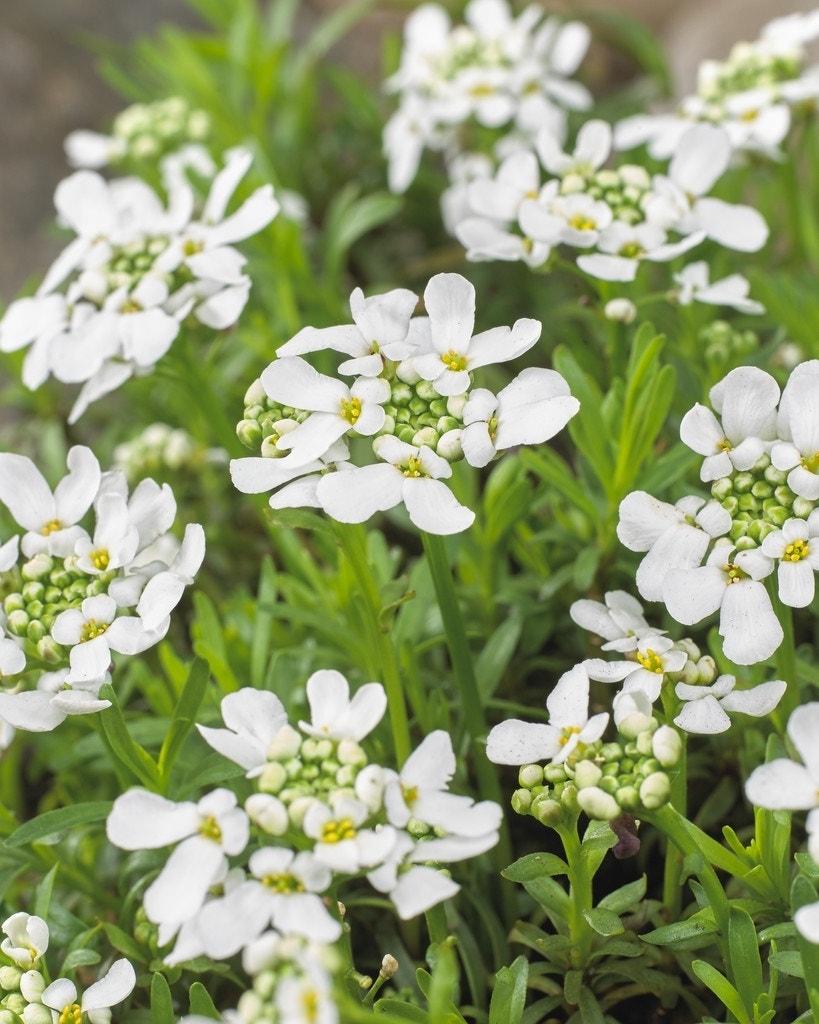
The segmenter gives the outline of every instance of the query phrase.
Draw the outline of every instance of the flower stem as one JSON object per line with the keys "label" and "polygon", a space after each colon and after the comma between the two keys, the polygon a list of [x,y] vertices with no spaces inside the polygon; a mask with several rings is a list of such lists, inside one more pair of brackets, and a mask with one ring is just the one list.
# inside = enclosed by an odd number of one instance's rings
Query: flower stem
{"label": "flower stem", "polygon": [[[438,600],[455,681],[461,700],[460,705],[470,743],[481,796],[503,805],[504,801],[498,775],[486,756],[483,744],[488,731],[482,701],[475,674],[472,657],[444,542],[442,536],[421,532],[423,545]],[[511,861],[513,855],[504,818],[498,845],[495,849],[495,859],[505,868]]]}
{"label": "flower stem", "polygon": [[788,685],[778,706],[772,713],[772,718],[780,732],[784,732],[785,726],[792,712],[801,703],[797,670],[792,611],[791,607],[783,603],[780,599],[776,579],[773,575],[768,578],[768,591],[774,611],[782,627],[784,638],[776,654],[777,674]]}
{"label": "flower stem", "polygon": [[397,765],[402,766],[412,750],[407,710],[399,663],[390,634],[381,617],[383,607],[379,587],[370,567],[366,547],[366,531],[359,525],[334,523],[336,536],[357,583],[364,601],[370,641],[381,672],[381,679],[386,691]]}
{"label": "flower stem", "polygon": [[571,940],[571,967],[583,971],[591,951],[594,933],[584,914],[593,908],[592,876],[588,869],[588,863],[582,854],[582,846],[577,829],[577,816],[574,816],[571,827],[559,826],[555,827],[563,844],[568,868],[570,907],[569,917],[567,921]]}

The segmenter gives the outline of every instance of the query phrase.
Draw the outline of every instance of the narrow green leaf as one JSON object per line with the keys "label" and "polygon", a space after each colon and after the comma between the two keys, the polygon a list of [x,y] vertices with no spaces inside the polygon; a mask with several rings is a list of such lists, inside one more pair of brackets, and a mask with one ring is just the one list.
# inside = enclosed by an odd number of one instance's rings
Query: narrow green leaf
{"label": "narrow green leaf", "polygon": [[54,886],[59,865],[55,864],[51,870],[47,873],[38,885],[36,891],[33,914],[48,921],[49,913],[49,909]]}
{"label": "narrow green leaf", "polygon": [[190,1014],[205,1017],[216,1020],[221,1020],[221,1015],[215,1006],[209,994],[202,983],[197,981],[190,986],[189,993]]}
{"label": "narrow green leaf", "polygon": [[535,853],[522,857],[501,872],[503,877],[513,882],[524,883],[537,878],[568,873],[568,866],[566,862],[556,855],[549,853]]}
{"label": "narrow green leaf", "polygon": [[111,706],[100,713],[100,720],[105,737],[112,752],[119,762],[130,770],[143,785],[152,790],[156,790],[158,785],[158,773],[156,764],[149,754],[131,737],[124,719],[115,691],[109,683],[100,688],[100,698],[111,700]]}
{"label": "narrow green leaf", "polygon": [[86,824],[106,819],[113,805],[112,801],[95,801],[72,805],[47,812],[26,822],[14,831],[5,841],[5,846],[18,847],[54,836],[70,828],[83,824]]}
{"label": "narrow green leaf", "polygon": [[203,658],[195,658],[174,711],[170,727],[161,748],[158,760],[158,769],[161,779],[166,783],[172,771],[177,757],[194,724],[206,692],[209,680],[209,665]]}
{"label": "narrow green leaf", "polygon": [[737,991],[730,983],[727,978],[708,962],[701,960],[694,960],[691,966],[694,973],[717,997],[734,1016],[740,1024],[751,1024],[749,1016]]}
{"label": "narrow green leaf", "polygon": [[147,952],[136,941],[133,937],[118,926],[103,920],[102,927],[111,945],[129,959],[137,963],[147,963]]}
{"label": "narrow green leaf", "polygon": [[100,954],[92,949],[84,948],[74,950],[67,955],[59,971],[60,976],[64,976],[69,971],[74,969],[79,966],[92,965],[100,962],[101,958]]}
{"label": "narrow green leaf", "polygon": [[519,956],[509,967],[504,967],[497,972],[489,1010],[489,1024],[519,1024],[522,1016],[526,999],[528,972],[528,963],[523,956]]}
{"label": "narrow green leaf", "polygon": [[644,875],[634,881],[623,886],[603,897],[598,903],[598,907],[619,914],[627,912],[633,909],[645,895],[647,886],[646,876]]}
{"label": "narrow green leaf", "polygon": [[728,934],[728,948],[732,974],[740,996],[747,1010],[749,1017],[752,1016],[754,1004],[763,990],[763,980],[762,965],[755,926],[749,914],[736,906],[732,906],[729,911]]}
{"label": "narrow green leaf", "polygon": [[770,966],[775,968],[783,974],[794,977],[800,978],[804,978],[805,974],[802,958],[798,951],[783,951],[769,954],[768,961]]}
{"label": "narrow green leaf", "polygon": [[170,988],[167,981],[161,973],[154,973],[152,977],[150,998],[151,1004],[151,1024],[176,1024],[176,1020]]}
{"label": "narrow green leaf", "polygon": [[605,1024],[605,1019],[599,1003],[595,995],[589,987],[585,986],[580,991],[578,1003],[581,1017],[583,1024]]}
{"label": "narrow green leaf", "polygon": [[624,928],[620,919],[619,915],[612,911],[598,908],[594,908],[590,910],[583,911],[583,916],[593,929],[599,934],[605,936],[618,935],[624,933]]}
{"label": "narrow green leaf", "polygon": [[678,949],[694,949],[706,945],[712,941],[711,936],[715,935],[718,929],[712,915],[710,920],[703,916],[696,915],[683,921],[674,923],[658,928],[651,932],[639,936],[641,940],[652,945],[663,945]]}

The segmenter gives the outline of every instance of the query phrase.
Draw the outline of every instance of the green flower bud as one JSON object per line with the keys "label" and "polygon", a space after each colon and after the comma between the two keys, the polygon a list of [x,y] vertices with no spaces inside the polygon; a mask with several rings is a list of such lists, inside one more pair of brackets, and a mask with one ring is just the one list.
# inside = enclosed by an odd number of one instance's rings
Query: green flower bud
{"label": "green flower bud", "polygon": [[620,787],[614,795],[619,807],[626,811],[633,811],[639,808],[640,803],[638,790],[634,785],[628,784]]}
{"label": "green flower bud", "polygon": [[260,790],[265,793],[279,793],[287,781],[287,773],[283,765],[277,761],[267,763],[262,772],[258,778],[258,786]]}
{"label": "green flower bud", "polygon": [[697,666],[697,682],[702,684],[709,685],[715,681],[718,675],[718,671],[715,660],[709,654],[699,659]]}
{"label": "green flower bud", "polygon": [[60,567],[51,572],[48,578],[52,586],[59,588],[61,593],[72,583],[72,577],[64,567]]}
{"label": "green flower bud", "polygon": [[733,492],[733,485],[730,477],[723,477],[713,482],[711,488],[712,497],[719,502],[725,501]]}
{"label": "green flower bud", "polygon": [[755,481],[753,474],[749,472],[740,472],[735,475],[733,479],[733,489],[734,493],[742,495],[750,493]]}
{"label": "green flower bud", "polygon": [[45,579],[52,571],[54,567],[54,561],[52,557],[45,553],[39,553],[21,566],[21,575],[24,580],[29,581],[39,581]]}
{"label": "green flower bud", "polygon": [[608,742],[601,747],[600,754],[604,761],[619,761],[624,752],[622,746],[616,742]]}
{"label": "green flower bud", "polygon": [[563,764],[548,763],[544,766],[543,771],[544,781],[552,785],[566,781],[567,775]]}
{"label": "green flower bud", "polygon": [[793,515],[798,518],[807,518],[813,510],[815,506],[815,502],[797,495],[794,499],[792,507]]}
{"label": "green flower bud", "polygon": [[289,817],[292,824],[295,829],[301,829],[304,817],[310,807],[316,802],[315,797],[308,795],[302,795],[293,800],[287,808]]}
{"label": "green flower bud", "polygon": [[236,434],[241,444],[251,450],[256,450],[261,443],[263,437],[263,433],[262,429],[257,421],[250,419],[243,419],[236,424]]}
{"label": "green flower bud", "polygon": [[[626,716],[619,725],[619,731],[624,738],[628,740],[634,740],[644,731],[651,728],[651,724],[654,723],[656,729],[656,721],[653,717],[644,715],[638,712]],[[639,753],[634,747],[634,754]],[[625,751],[629,752],[628,744]]]}
{"label": "green flower bud", "polygon": [[737,497],[733,495],[730,495],[722,501],[722,505],[728,513],[732,516],[737,512],[739,503]]}
{"label": "green flower bud", "polygon": [[6,1008],[12,1012],[20,1015],[27,1005],[25,998],[18,992],[15,992],[8,995],[4,1001]]}
{"label": "green flower bud", "polygon": [[343,765],[348,765],[360,768],[367,764],[367,756],[363,749],[356,741],[349,739],[342,739],[339,743],[336,750],[336,759]]}
{"label": "green flower bud", "polygon": [[643,780],[639,792],[640,801],[647,810],[656,810],[663,806],[669,799],[671,787],[669,777],[663,772],[655,772]]}
{"label": "green flower bud", "polygon": [[347,788],[354,787],[355,781],[359,770],[356,766],[350,765],[342,765],[335,774],[335,781],[337,786]]}
{"label": "green flower bud", "polygon": [[40,600],[29,602],[26,608],[27,613],[31,619],[38,619],[44,610],[44,605]]}
{"label": "green flower bud", "polygon": [[774,489],[772,485],[765,481],[758,480],[752,485],[751,492],[757,499],[764,499],[772,496]]}
{"label": "green flower bud", "polygon": [[689,659],[685,664],[681,672],[678,673],[679,681],[691,685],[696,685],[699,681],[698,669],[696,663]]}
{"label": "green flower bud", "polygon": [[791,508],[795,499],[795,496],[793,492],[788,486],[783,485],[775,488],[774,495],[779,504],[788,508]]}
{"label": "green flower bud", "polygon": [[432,427],[427,426],[419,430],[413,435],[412,444],[419,447],[425,445],[434,450],[437,446],[439,436],[436,430]]}
{"label": "green flower bud", "polygon": [[24,636],[28,627],[29,617],[27,613],[21,609],[17,609],[8,614],[7,623],[7,630],[14,635],[19,636]]}
{"label": "green flower bud", "polygon": [[544,777],[544,771],[542,766],[538,764],[530,764],[521,766],[518,777],[519,786],[529,791],[536,786],[542,786]]}
{"label": "green flower bud", "polygon": [[405,424],[398,427],[395,434],[399,439],[408,444],[412,444],[416,432],[414,427],[407,424]]}
{"label": "green flower bud", "polygon": [[786,483],[788,472],[777,469],[774,465],[770,464],[764,469],[764,477],[767,482],[777,488]]}
{"label": "green flower bud", "polygon": [[647,730],[638,735],[635,740],[639,754],[642,756],[647,756],[651,754],[652,737],[652,733]]}
{"label": "green flower bud", "polygon": [[3,600],[3,606],[4,612],[8,615],[13,612],[24,610],[26,603],[21,593],[11,593]]}
{"label": "green flower bud", "polygon": [[589,760],[581,760],[576,764],[574,780],[578,790],[582,790],[588,787],[596,787],[603,776],[602,770],[593,762]]}
{"label": "green flower bud", "polygon": [[243,403],[245,407],[250,406],[259,405],[264,406],[267,401],[267,395],[260,379],[256,378],[250,385],[245,394]]}
{"label": "green flower bud", "polygon": [[20,982],[23,972],[19,967],[13,966],[2,966],[0,969],[0,988],[6,992],[10,992],[18,990],[20,986]]}
{"label": "green flower bud", "polygon": [[60,602],[62,598],[62,590],[52,585],[49,585],[44,589],[43,600],[45,602],[46,610],[48,610],[49,606],[55,606],[57,602]]}
{"label": "green flower bud", "polygon": [[609,794],[614,794],[620,786],[620,781],[618,775],[614,774],[603,774],[598,783],[598,788]]}
{"label": "green flower bud", "polygon": [[422,401],[425,407],[431,402],[442,397],[435,388],[432,381],[420,380],[415,386],[415,393]]}
{"label": "green flower bud", "polygon": [[38,619],[33,619],[28,624],[26,631],[26,636],[29,641],[36,644],[46,636],[48,632],[43,622]]}
{"label": "green flower bud", "polygon": [[661,766],[658,760],[652,756],[643,758],[638,766],[638,771],[639,775],[645,778],[659,771]]}
{"label": "green flower bud", "polygon": [[439,438],[436,448],[436,453],[443,458],[450,462],[455,462],[463,457],[462,438],[462,430],[459,428],[448,431]]}
{"label": "green flower bud", "polygon": [[49,665],[58,665],[65,662],[65,651],[50,635],[46,635],[36,643],[36,649],[38,657]]}
{"label": "green flower bud", "polygon": [[38,601],[43,601],[46,589],[42,582],[33,580],[25,583],[21,589],[22,596],[27,603]]}
{"label": "green flower bud", "polygon": [[581,809],[592,819],[608,821],[618,817],[622,809],[613,795],[595,786],[590,786],[579,791],[577,795],[577,801]]}
{"label": "green flower bud", "polygon": [[751,513],[758,513],[761,509],[761,503],[750,491],[739,495],[738,500],[738,506],[739,510]]}
{"label": "green flower bud", "polygon": [[531,804],[530,813],[542,824],[550,827],[554,827],[565,822],[565,811],[561,803],[545,794],[542,798],[535,798]]}
{"label": "green flower bud", "polygon": [[751,550],[759,546],[757,543],[751,536],[745,535],[747,536],[741,536],[735,539],[736,547],[738,551]]}
{"label": "green flower bud", "polygon": [[525,815],[529,813],[533,802],[533,795],[528,789],[522,788],[514,791],[511,798],[511,805],[513,810],[518,814]]}

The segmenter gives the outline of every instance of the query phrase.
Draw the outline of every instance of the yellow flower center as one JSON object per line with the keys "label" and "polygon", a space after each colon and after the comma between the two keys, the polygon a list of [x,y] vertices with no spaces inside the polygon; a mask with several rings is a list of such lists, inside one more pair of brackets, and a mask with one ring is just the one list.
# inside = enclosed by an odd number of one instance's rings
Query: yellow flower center
{"label": "yellow flower center", "polygon": [[348,818],[343,818],[336,821],[328,821],[323,825],[322,830],[321,841],[328,843],[334,843],[349,839],[354,839],[356,835],[356,831],[352,819]]}
{"label": "yellow flower center", "polygon": [[724,438],[716,444],[719,451],[726,452],[732,450],[732,443],[726,438]]}
{"label": "yellow flower center", "polygon": [[632,241],[627,243],[620,249],[619,254],[620,256],[631,259],[637,259],[645,252],[644,248],[636,241]]}
{"label": "yellow flower center", "polygon": [[143,306],[136,300],[130,297],[121,304],[120,311],[123,314],[127,314],[139,312],[143,310]]}
{"label": "yellow flower center", "polygon": [[573,736],[579,734],[582,730],[578,727],[574,726],[564,727],[561,737],[559,739],[559,743],[561,746],[565,746]]}
{"label": "yellow flower center", "polygon": [[284,894],[291,894],[305,891],[304,886],[300,880],[290,873],[275,873],[273,874],[265,875],[261,880],[266,887],[277,893]]}
{"label": "yellow flower center", "polygon": [[810,472],[815,473],[819,472],[819,452],[815,452],[813,455],[804,457],[800,460],[801,466]]}
{"label": "yellow flower center", "polygon": [[417,786],[402,786],[402,792],[405,803],[409,806],[418,799],[419,794]]}
{"label": "yellow flower center", "polygon": [[740,567],[733,563],[728,563],[723,568],[727,575],[727,584],[730,585],[740,582],[743,580],[748,578],[748,574],[743,571]]}
{"label": "yellow flower center", "polygon": [[57,519],[52,519],[44,524],[41,530],[41,535],[47,536],[64,528],[61,521]]}
{"label": "yellow flower center", "polygon": [[222,839],[222,832],[214,816],[207,816],[200,825],[198,830],[200,835],[217,843],[221,843]]}
{"label": "yellow flower center", "polygon": [[464,356],[451,349],[441,356],[441,360],[447,369],[454,371],[462,371],[467,369],[467,360]]}
{"label": "yellow flower center", "polygon": [[102,635],[107,631],[109,624],[102,622],[98,622],[94,619],[90,619],[83,625],[80,641],[82,643],[92,640]]}
{"label": "yellow flower center", "polygon": [[807,541],[799,539],[786,546],[785,550],[782,556],[782,561],[797,562],[808,556],[809,552],[809,547]]}
{"label": "yellow flower center", "polygon": [[570,226],[575,229],[580,231],[593,230],[597,227],[596,222],[592,218],[585,214],[580,213],[576,213],[569,222]]}
{"label": "yellow flower center", "polygon": [[406,466],[402,469],[403,473],[406,477],[419,478],[426,475],[423,470],[420,459],[412,455],[408,460]]}
{"label": "yellow flower center", "polygon": [[204,247],[202,243],[189,239],[184,243],[183,248],[184,254],[187,256],[192,256],[202,251]]}
{"label": "yellow flower center", "polygon": [[99,549],[91,552],[90,557],[91,562],[98,570],[103,571],[108,568],[109,562],[110,560],[108,551],[104,549]]}
{"label": "yellow flower center", "polygon": [[302,1007],[304,1015],[304,1020],[310,1023],[319,1021],[319,998],[315,990],[307,990],[302,993]]}
{"label": "yellow flower center", "polygon": [[740,120],[747,122],[752,122],[756,120],[759,115],[759,111],[755,109],[751,109],[746,111],[741,115]]}
{"label": "yellow flower center", "polygon": [[647,649],[645,653],[637,652],[637,661],[647,670],[662,675],[664,671],[661,658],[653,649]]}
{"label": "yellow flower center", "polygon": [[355,425],[361,413],[362,404],[360,398],[353,398],[351,399],[341,399],[341,416],[348,421],[351,425]]}
{"label": "yellow flower center", "polygon": [[81,1024],[82,1014],[81,1006],[76,1003],[72,1003],[63,1008],[59,1015],[58,1024]]}

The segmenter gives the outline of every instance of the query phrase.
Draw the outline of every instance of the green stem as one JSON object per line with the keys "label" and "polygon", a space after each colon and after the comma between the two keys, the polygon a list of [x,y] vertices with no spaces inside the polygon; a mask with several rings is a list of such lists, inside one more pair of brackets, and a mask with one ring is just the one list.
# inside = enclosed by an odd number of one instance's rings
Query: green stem
{"label": "green stem", "polygon": [[[666,847],[663,884],[663,901],[671,920],[680,920],[682,912],[682,890],[681,886],[683,857],[679,849],[671,842],[667,842]],[[671,793],[669,802],[684,819],[687,814],[687,781],[686,742],[687,734],[681,733],[682,748],[679,760],[676,766],[676,774],[671,774]]]}
{"label": "green stem", "polygon": [[411,744],[408,717],[400,669],[391,636],[381,617],[383,608],[379,588],[369,564],[366,547],[366,531],[359,525],[334,523],[335,533],[364,599],[367,615],[367,624],[373,651],[380,667],[382,681],[386,691],[397,765],[401,766],[410,754]]}
{"label": "green stem", "polygon": [[572,944],[570,956],[572,968],[578,970],[584,970],[592,948],[594,933],[584,914],[593,908],[592,876],[588,870],[588,864],[582,854],[582,845],[577,829],[577,818],[575,815],[571,827],[555,826],[562,841],[568,867],[570,909],[567,921]]}
{"label": "green stem", "polygon": [[793,624],[792,609],[783,603],[779,596],[778,585],[775,575],[768,576],[767,587],[773,609],[782,627],[784,636],[776,655],[777,671],[779,678],[786,682],[787,688],[778,706],[772,713],[772,718],[779,732],[783,733],[790,715],[801,702],[797,669]]}
{"label": "green stem", "polygon": [[[488,731],[482,700],[474,670],[472,657],[444,542],[442,536],[421,532],[422,539],[439,605],[455,680],[461,699],[460,708],[463,714],[478,781],[479,792],[483,798],[492,800],[503,806],[505,802],[496,770],[486,757],[484,742]],[[501,826],[499,841],[493,852],[493,860],[498,870],[505,868],[512,861],[512,850],[505,817]],[[507,898],[507,910],[511,910],[511,904]]]}

